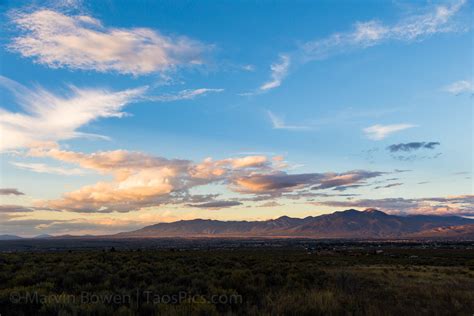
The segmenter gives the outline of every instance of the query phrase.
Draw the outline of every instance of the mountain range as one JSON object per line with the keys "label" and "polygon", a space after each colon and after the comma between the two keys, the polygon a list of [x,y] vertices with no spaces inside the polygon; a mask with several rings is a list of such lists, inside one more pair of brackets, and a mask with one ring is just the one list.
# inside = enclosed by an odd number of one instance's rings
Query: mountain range
{"label": "mountain range", "polygon": [[255,238],[259,237],[274,238],[351,238],[376,239],[399,238],[449,238],[470,239],[474,238],[474,219],[455,216],[414,215],[404,216],[390,215],[375,209],[369,209],[362,211],[351,209],[330,214],[300,218],[294,218],[283,216],[276,219],[263,221],[226,221],[199,219],[191,220],[184,220],[168,223],[161,223],[145,227],[135,231],[121,233],[108,236],[115,238],[158,238],[169,237],[200,238],[204,237],[227,238]]}
{"label": "mountain range", "polygon": [[52,238],[53,236],[47,234],[43,234],[30,238],[26,238],[14,235],[7,234],[3,234],[1,235],[0,236],[0,241],[9,240],[13,240],[32,239],[41,239]]}
{"label": "mountain range", "polygon": [[276,219],[261,221],[224,221],[205,219],[184,220],[147,226],[138,230],[110,235],[94,236],[90,235],[74,236],[70,235],[52,236],[45,234],[30,238],[25,238],[13,235],[0,235],[0,241],[11,240],[36,239],[65,239],[74,238],[97,239],[161,238],[304,238],[327,239],[406,239],[426,238],[437,239],[465,239],[474,240],[474,219],[457,216],[411,215],[405,216],[391,215],[375,209],[368,209],[364,211],[350,209],[318,216],[310,216],[303,218],[295,218],[283,216]]}

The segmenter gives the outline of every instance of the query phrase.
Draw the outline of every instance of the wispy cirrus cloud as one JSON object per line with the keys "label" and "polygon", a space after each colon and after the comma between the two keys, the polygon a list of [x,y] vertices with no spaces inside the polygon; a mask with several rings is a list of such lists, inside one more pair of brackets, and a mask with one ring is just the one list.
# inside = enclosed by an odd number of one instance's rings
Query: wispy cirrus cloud
{"label": "wispy cirrus cloud", "polygon": [[286,76],[288,72],[291,62],[291,58],[287,55],[283,55],[283,54],[279,56],[279,61],[271,65],[271,79],[268,81],[262,84],[259,88],[260,91],[265,91],[273,89],[278,87],[281,85],[282,81]]}
{"label": "wispy cirrus cloud", "polygon": [[126,115],[122,110],[129,104],[146,101],[159,102],[171,102],[181,100],[189,100],[212,93],[222,92],[224,89],[210,89],[206,88],[182,90],[174,94],[166,94],[154,96],[149,95],[149,88],[146,86],[119,91],[111,91],[107,89],[93,88],[79,88],[75,86],[69,86],[67,93],[55,93],[38,86],[34,89],[30,89],[4,76],[0,76],[0,85],[10,91],[14,97],[13,103],[23,111],[15,112],[9,111],[0,107],[0,131],[3,137],[0,147],[0,151],[32,146],[37,142],[59,141],[79,137],[91,137],[107,139],[107,136],[98,135],[81,132],[80,128],[92,122],[102,118],[120,118]]}
{"label": "wispy cirrus cloud", "polygon": [[0,151],[11,149],[26,147],[36,142],[57,141],[90,135],[77,131],[81,127],[100,118],[121,117],[125,114],[121,110],[128,104],[138,101],[145,92],[147,87],[123,90],[115,92],[104,89],[91,88],[85,89],[69,85],[69,92],[64,95],[56,94],[39,87],[31,90],[5,77],[0,76],[0,85],[6,88],[12,92],[17,106],[21,108],[23,112],[13,112],[0,108],[0,131],[2,135],[2,142],[0,142]]}
{"label": "wispy cirrus cloud", "polygon": [[[293,52],[279,55],[284,55],[296,65],[301,65],[316,60],[322,60],[327,59],[333,56],[364,49],[385,43],[402,41],[407,42],[421,41],[436,34],[460,31],[466,28],[456,22],[454,18],[465,4],[467,0],[458,0],[445,5],[432,5],[425,9],[420,13],[407,16],[393,24],[386,24],[376,19],[355,23],[350,31],[332,33],[326,37],[306,42]],[[283,71],[276,71],[284,75],[274,76],[275,70],[280,68],[273,66],[282,64],[281,60],[272,65],[272,79],[261,86],[260,89],[264,87],[268,89],[276,88],[281,85],[282,81],[288,74],[288,67]],[[465,89],[467,84],[462,82],[461,86]],[[467,88],[471,89],[472,85]]]}
{"label": "wispy cirrus cloud", "polygon": [[44,173],[62,175],[82,175],[86,172],[82,169],[78,168],[67,168],[52,166],[42,163],[34,163],[14,162],[9,162],[13,165],[18,168],[38,173]]}
{"label": "wispy cirrus cloud", "polygon": [[166,36],[155,30],[147,28],[120,28],[104,26],[100,20],[88,15],[68,15],[48,9],[42,9],[32,12],[14,12],[10,14],[11,20],[20,30],[20,34],[14,38],[9,46],[11,50],[18,52],[24,57],[31,57],[38,63],[54,68],[65,68],[138,75],[143,75],[170,70],[182,66],[198,65],[203,63],[203,53],[210,48],[200,42],[186,37]]}
{"label": "wispy cirrus cloud", "polygon": [[382,125],[378,124],[363,129],[364,132],[369,139],[376,140],[381,140],[394,133],[397,132],[407,129],[411,128],[416,127],[416,125],[410,124],[402,124]]}
{"label": "wispy cirrus cloud", "polygon": [[272,124],[272,127],[275,129],[296,130],[309,130],[310,128],[309,126],[303,125],[295,125],[287,124],[284,119],[283,117],[278,116],[274,113],[270,111],[267,111],[267,114]]}
{"label": "wispy cirrus cloud", "polygon": [[312,41],[305,43],[301,48],[300,54],[305,61],[326,59],[331,56],[353,50],[366,48],[390,41],[418,41],[438,33],[454,32],[460,29],[452,19],[460,10],[466,2],[465,0],[460,0],[448,5],[438,5],[430,7],[424,13],[408,16],[394,24],[388,25],[376,20],[355,23],[352,30],[345,32],[335,33],[326,38]]}
{"label": "wispy cirrus cloud", "polygon": [[191,100],[197,98],[197,97],[206,95],[210,93],[219,93],[224,91],[224,89],[206,88],[199,88],[197,89],[188,89],[180,91],[174,94],[166,94],[155,96],[148,96],[144,97],[144,99],[152,101],[166,102],[184,100]]}

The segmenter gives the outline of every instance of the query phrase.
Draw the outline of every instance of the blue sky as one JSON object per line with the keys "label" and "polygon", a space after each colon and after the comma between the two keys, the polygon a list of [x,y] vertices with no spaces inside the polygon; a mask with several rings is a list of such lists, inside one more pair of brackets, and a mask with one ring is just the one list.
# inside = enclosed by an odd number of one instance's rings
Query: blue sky
{"label": "blue sky", "polygon": [[472,166],[473,160],[472,97],[474,92],[471,1],[366,1],[356,4],[350,1],[183,2],[179,1],[71,1],[3,2],[0,59],[2,97],[0,101],[1,163],[0,194],[0,232],[33,235],[39,233],[105,233],[130,229],[155,222],[194,218],[239,219],[268,219],[283,215],[298,216],[315,215],[352,207],[361,209],[371,207],[398,214],[421,213],[471,215],[473,208]]}

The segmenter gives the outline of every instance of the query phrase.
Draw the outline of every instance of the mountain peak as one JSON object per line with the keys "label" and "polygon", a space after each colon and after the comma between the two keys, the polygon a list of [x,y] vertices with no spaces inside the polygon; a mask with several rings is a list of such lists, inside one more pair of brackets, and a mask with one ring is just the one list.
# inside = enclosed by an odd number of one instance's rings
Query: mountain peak
{"label": "mountain peak", "polygon": [[368,213],[381,214],[387,215],[387,214],[381,211],[376,209],[377,208],[368,208],[364,210],[364,213]]}
{"label": "mountain peak", "polygon": [[339,211],[338,211],[333,214],[337,213],[348,214],[358,214],[362,213],[361,211],[354,209],[347,209],[349,210]]}
{"label": "mountain peak", "polygon": [[2,234],[1,236],[0,234],[0,240],[16,240],[23,239],[23,238],[19,236],[6,234]]}
{"label": "mountain peak", "polygon": [[52,236],[48,234],[41,234],[39,235],[38,235],[32,238],[37,239],[51,238]]}

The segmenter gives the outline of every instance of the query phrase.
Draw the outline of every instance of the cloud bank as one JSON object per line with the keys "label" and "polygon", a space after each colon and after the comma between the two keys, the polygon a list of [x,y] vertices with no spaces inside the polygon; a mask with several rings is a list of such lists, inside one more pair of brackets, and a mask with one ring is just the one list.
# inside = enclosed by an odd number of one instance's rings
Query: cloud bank
{"label": "cloud bank", "polygon": [[[114,211],[125,212],[151,206],[156,206],[164,204],[191,204],[195,207],[207,207],[212,208],[228,206],[220,204],[211,196],[190,195],[189,190],[195,187],[215,183],[226,183],[235,175],[249,172],[271,170],[271,160],[264,156],[250,156],[217,160],[208,158],[196,164],[189,160],[171,159],[147,155],[143,153],[120,150],[92,153],[92,154],[63,150],[56,146],[52,145],[48,147],[34,147],[28,153],[29,157],[50,158],[63,162],[77,165],[84,169],[92,170],[101,174],[113,176],[113,181],[102,181],[65,194],[61,199],[38,202],[38,207],[47,207],[79,212],[93,212],[106,213]],[[214,204],[200,204],[210,202]]]}
{"label": "cloud bank", "polygon": [[225,200],[216,199],[217,195],[202,196],[191,193],[194,188],[209,185],[224,185],[232,192],[252,195],[260,200],[270,200],[288,193],[298,194],[302,190],[313,188],[319,190],[364,183],[369,179],[382,176],[384,172],[357,170],[340,173],[309,173],[291,174],[282,170],[281,157],[269,157],[262,155],[257,155],[216,160],[208,158],[196,163],[189,160],[171,159],[123,150],[98,152],[90,154],[61,149],[55,143],[48,146],[33,147],[28,152],[29,158],[49,158],[65,163],[76,165],[82,169],[94,171],[100,174],[113,176],[113,181],[100,181],[94,184],[84,186],[74,191],[64,194],[61,199],[38,201],[34,206],[77,212],[90,212],[107,213],[115,211],[120,212],[127,212],[147,207],[169,204],[187,205],[192,207],[214,209],[242,205],[237,199]]}

